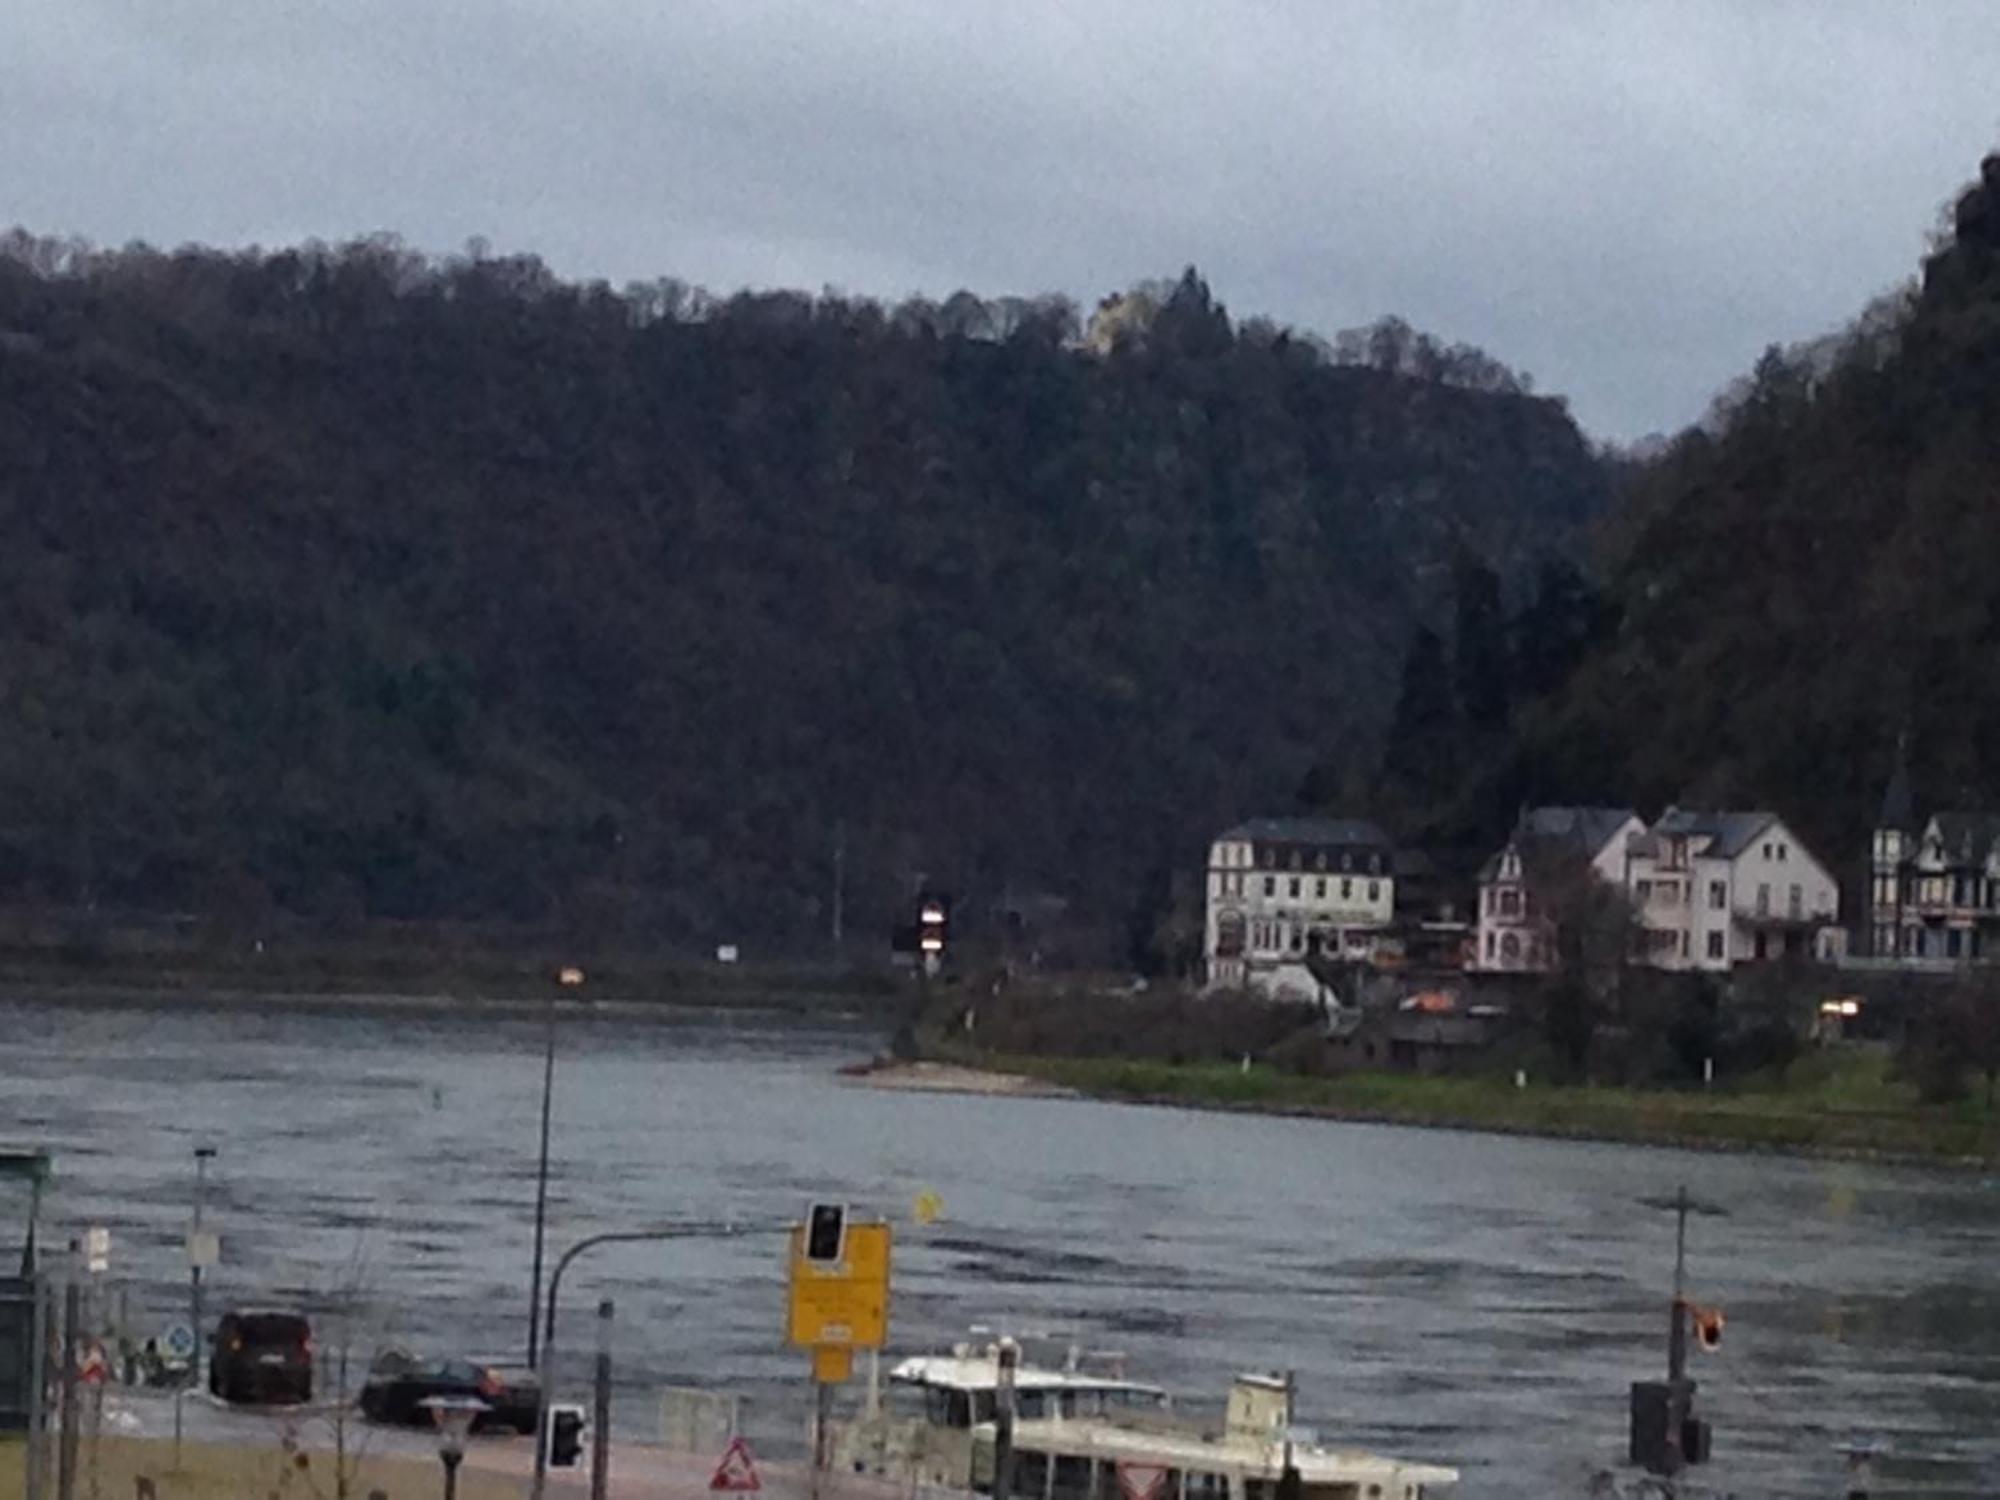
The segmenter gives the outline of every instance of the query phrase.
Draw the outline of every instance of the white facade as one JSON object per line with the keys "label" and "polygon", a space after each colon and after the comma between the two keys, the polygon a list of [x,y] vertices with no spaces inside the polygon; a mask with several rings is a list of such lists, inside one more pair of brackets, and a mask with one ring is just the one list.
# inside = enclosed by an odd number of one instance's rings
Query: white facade
{"label": "white facade", "polygon": [[1640,928],[1638,962],[1666,970],[1726,972],[1737,965],[1791,956],[1814,957],[1824,953],[1823,931],[1838,923],[1839,891],[1834,878],[1776,816],[1765,812],[1685,812],[1669,809],[1650,832],[1627,842],[1623,882]]}
{"label": "white facade", "polygon": [[1306,973],[1305,960],[1312,953],[1352,959],[1370,955],[1394,918],[1393,852],[1388,840],[1372,823],[1328,819],[1266,819],[1249,822],[1218,836],[1209,849],[1204,947],[1209,985],[1220,988],[1245,988],[1272,995]]}

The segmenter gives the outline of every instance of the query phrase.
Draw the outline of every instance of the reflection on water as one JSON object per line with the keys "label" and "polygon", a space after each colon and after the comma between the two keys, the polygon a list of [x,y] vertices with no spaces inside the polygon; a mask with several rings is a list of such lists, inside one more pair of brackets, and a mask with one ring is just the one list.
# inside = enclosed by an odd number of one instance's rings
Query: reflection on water
{"label": "reflection on water", "polygon": [[[2000,1195],[1993,1180],[1822,1162],[1722,1156],[1084,1103],[884,1093],[840,1084],[831,1065],[868,1045],[851,1031],[704,1018],[645,1023],[598,1018],[567,1030],[557,1085],[553,1247],[600,1229],[685,1217],[784,1218],[824,1193],[907,1220],[920,1189],[943,1195],[945,1220],[899,1238],[893,1334],[902,1348],[931,1347],[976,1324],[1069,1335],[1129,1354],[1134,1372],[1208,1399],[1236,1368],[1295,1368],[1304,1421],[1326,1434],[1463,1465],[1468,1495],[1575,1495],[1622,1454],[1626,1384],[1661,1365],[1672,1220],[1637,1203],[1685,1181],[1728,1212],[1691,1225],[1693,1295],[1728,1309],[1726,1347],[1696,1366],[1719,1457],[1704,1479],[1741,1494],[1837,1494],[1839,1442],[1867,1433],[1891,1448],[1878,1492],[2000,1494]],[[52,1211],[65,1227],[108,1223],[134,1299],[162,1322],[185,1306],[180,1256],[197,1142],[216,1144],[209,1212],[226,1237],[210,1305],[368,1289],[377,1336],[486,1353],[516,1352],[523,1342],[541,1043],[535,1022],[427,1014],[108,1010],[1,1006],[0,1131],[58,1154]],[[610,1248],[580,1263],[564,1287],[572,1339],[597,1296],[616,1297],[621,1377],[636,1388],[666,1381],[737,1384],[783,1432],[802,1403],[801,1360],[779,1344],[782,1272],[774,1242]],[[651,1425],[647,1402],[622,1405],[635,1433]]]}

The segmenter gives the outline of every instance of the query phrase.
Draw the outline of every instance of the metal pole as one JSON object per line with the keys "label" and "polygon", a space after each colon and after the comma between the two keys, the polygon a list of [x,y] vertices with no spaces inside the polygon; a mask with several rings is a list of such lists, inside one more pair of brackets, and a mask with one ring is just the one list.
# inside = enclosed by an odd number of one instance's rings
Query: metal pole
{"label": "metal pole", "polygon": [[194,1149],[197,1175],[189,1246],[190,1272],[190,1324],[195,1340],[195,1350],[190,1361],[189,1382],[198,1382],[202,1374],[203,1351],[206,1345],[203,1326],[203,1268],[197,1263],[195,1239],[202,1231],[205,1200],[206,1169],[208,1161],[216,1155],[215,1147],[201,1146]]}
{"label": "metal pole", "polygon": [[530,1369],[538,1369],[538,1321],[540,1317],[544,1253],[553,1078],[557,1030],[556,1001],[552,995],[547,1006],[543,1085],[542,1089],[530,1304],[528,1323],[527,1363]]}
{"label": "metal pole", "polygon": [[78,1382],[78,1360],[81,1326],[81,1289],[73,1273],[64,1288],[63,1328],[60,1379],[60,1430],[58,1451],[57,1500],[74,1500],[79,1421]]}
{"label": "metal pole", "polygon": [[445,1449],[440,1453],[445,1475],[443,1494],[445,1500],[455,1500],[457,1485],[457,1475],[462,1456],[462,1452],[451,1449]]}
{"label": "metal pole", "polygon": [[681,1238],[730,1238],[757,1232],[790,1233],[791,1224],[762,1224],[742,1225],[708,1222],[682,1224],[644,1230],[607,1232],[585,1238],[569,1248],[556,1261],[549,1283],[542,1342],[543,1364],[537,1392],[537,1443],[530,1494],[532,1500],[543,1500],[546,1486],[550,1407],[554,1382],[558,1372],[556,1349],[560,1282],[567,1268],[582,1253],[607,1243],[652,1242]]}
{"label": "metal pole", "polygon": [[43,1500],[47,1467],[50,1307],[52,1291],[43,1278],[31,1273],[31,1288],[34,1298],[31,1328],[31,1358],[32,1386],[24,1480],[25,1500]]}
{"label": "metal pole", "polygon": [[809,1500],[820,1500],[822,1486],[822,1475],[827,1465],[826,1441],[830,1384],[814,1376],[814,1409],[812,1433]]}
{"label": "metal pole", "polygon": [[591,1483],[591,1500],[607,1500],[610,1456],[611,1390],[612,1369],[610,1344],[614,1304],[609,1298],[599,1301],[593,1412],[594,1423]]}
{"label": "metal pole", "polygon": [[1007,1500],[1012,1493],[1015,1462],[1014,1446],[1016,1371],[1020,1348],[1013,1339],[1002,1337],[997,1347],[997,1378],[996,1387],[994,1500]]}
{"label": "metal pole", "polygon": [[1678,1472],[1683,1463],[1682,1426],[1687,1414],[1688,1396],[1685,1383],[1686,1340],[1685,1263],[1686,1226],[1690,1203],[1686,1188],[1682,1184],[1675,1201],[1677,1216],[1676,1254],[1668,1349],[1668,1388],[1666,1456],[1670,1472]]}

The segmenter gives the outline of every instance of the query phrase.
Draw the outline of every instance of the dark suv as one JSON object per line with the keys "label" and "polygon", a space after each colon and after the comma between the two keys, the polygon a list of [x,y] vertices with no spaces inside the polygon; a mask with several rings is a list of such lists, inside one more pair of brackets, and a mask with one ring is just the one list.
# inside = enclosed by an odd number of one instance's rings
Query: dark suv
{"label": "dark suv", "polygon": [[270,1402],[310,1402],[313,1388],[313,1348],[309,1320],[299,1313],[262,1310],[239,1310],[224,1314],[217,1326],[210,1363],[209,1386],[211,1393],[231,1403]]}

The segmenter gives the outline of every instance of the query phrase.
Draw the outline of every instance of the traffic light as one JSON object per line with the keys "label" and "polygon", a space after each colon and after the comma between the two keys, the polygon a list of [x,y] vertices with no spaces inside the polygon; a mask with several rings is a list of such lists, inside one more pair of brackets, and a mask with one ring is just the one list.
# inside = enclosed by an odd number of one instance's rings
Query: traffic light
{"label": "traffic light", "polygon": [[584,1444],[585,1415],[582,1406],[567,1404],[550,1405],[547,1413],[548,1423],[545,1433],[548,1466],[555,1468],[573,1468],[579,1464]]}
{"label": "traffic light", "polygon": [[927,959],[935,961],[941,958],[947,946],[950,915],[950,897],[944,893],[925,891],[918,900],[918,919],[919,949]]}
{"label": "traffic light", "polygon": [[810,1205],[806,1227],[804,1257],[809,1262],[827,1264],[840,1262],[844,1248],[845,1205],[817,1203]]}

